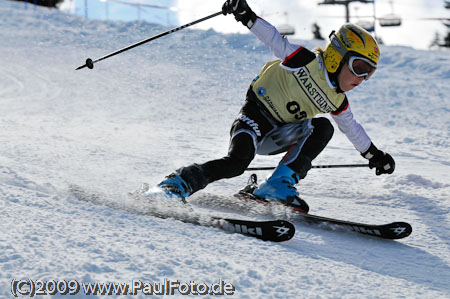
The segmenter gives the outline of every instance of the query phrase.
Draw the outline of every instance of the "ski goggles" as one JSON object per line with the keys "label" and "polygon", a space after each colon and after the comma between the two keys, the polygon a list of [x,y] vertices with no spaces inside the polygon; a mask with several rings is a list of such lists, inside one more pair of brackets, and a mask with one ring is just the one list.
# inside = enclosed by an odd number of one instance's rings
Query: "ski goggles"
{"label": "ski goggles", "polygon": [[364,77],[364,80],[367,80],[372,76],[376,69],[377,65],[373,62],[366,58],[357,56],[351,56],[348,60],[348,66],[351,72],[357,77]]}

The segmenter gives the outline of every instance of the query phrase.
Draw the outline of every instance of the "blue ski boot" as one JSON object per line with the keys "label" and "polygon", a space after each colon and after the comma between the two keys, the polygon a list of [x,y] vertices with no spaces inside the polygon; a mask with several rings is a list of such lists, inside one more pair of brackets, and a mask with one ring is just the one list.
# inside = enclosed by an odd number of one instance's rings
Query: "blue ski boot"
{"label": "blue ski boot", "polygon": [[262,183],[253,191],[253,195],[269,200],[277,200],[286,205],[291,207],[295,210],[300,212],[307,213],[309,209],[309,207],[306,202],[299,197],[299,194],[294,186],[300,179],[297,173],[284,164],[279,164],[271,176]]}
{"label": "blue ski boot", "polygon": [[[167,176],[162,182],[157,185],[157,188],[164,193],[164,195],[170,198],[180,199],[184,203],[186,203],[185,198],[191,195],[191,189],[188,184],[179,174],[175,172]],[[144,193],[144,196],[149,197],[153,197],[155,193],[155,188],[153,188]]]}

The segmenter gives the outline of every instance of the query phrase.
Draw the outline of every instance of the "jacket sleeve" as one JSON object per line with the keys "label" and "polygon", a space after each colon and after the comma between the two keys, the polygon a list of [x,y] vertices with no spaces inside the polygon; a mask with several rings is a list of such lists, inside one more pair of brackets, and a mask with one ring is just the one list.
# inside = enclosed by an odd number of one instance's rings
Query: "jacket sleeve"
{"label": "jacket sleeve", "polygon": [[368,150],[372,141],[363,128],[354,118],[349,105],[347,105],[345,110],[338,113],[331,113],[332,117],[337,124],[340,131],[344,133],[358,151],[362,153]]}
{"label": "jacket sleeve", "polygon": [[292,54],[302,48],[300,45],[292,44],[288,41],[288,39],[281,35],[277,29],[272,25],[266,21],[258,17],[256,21],[250,31],[273,52],[275,56],[283,60],[283,61]]}

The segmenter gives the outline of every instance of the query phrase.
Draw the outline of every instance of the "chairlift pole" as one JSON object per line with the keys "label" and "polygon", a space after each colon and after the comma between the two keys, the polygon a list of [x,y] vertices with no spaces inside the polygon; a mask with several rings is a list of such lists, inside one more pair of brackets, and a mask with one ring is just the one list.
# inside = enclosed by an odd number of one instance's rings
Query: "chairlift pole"
{"label": "chairlift pole", "polygon": [[325,1],[317,4],[322,5],[345,5],[346,11],[346,22],[350,22],[350,13],[349,4],[353,2],[372,3],[374,3],[374,0],[322,0]]}
{"label": "chairlift pole", "polygon": [[373,33],[375,37],[376,38],[377,38],[376,27],[376,11],[375,0],[373,0]]}
{"label": "chairlift pole", "polygon": [[350,21],[350,14],[349,3],[351,2],[347,1],[346,1],[345,5],[346,11],[346,22],[349,23]]}

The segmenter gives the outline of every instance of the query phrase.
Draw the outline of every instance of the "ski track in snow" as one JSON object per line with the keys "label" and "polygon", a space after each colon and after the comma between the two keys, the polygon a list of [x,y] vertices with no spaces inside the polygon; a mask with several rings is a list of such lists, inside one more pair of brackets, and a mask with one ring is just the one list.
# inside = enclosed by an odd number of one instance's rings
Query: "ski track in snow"
{"label": "ski track in snow", "polygon": [[[414,228],[409,238],[392,242],[353,234],[328,231],[296,224],[296,236],[290,241],[279,244],[261,241],[240,235],[131,212],[127,192],[137,189],[143,181],[154,185],[174,169],[192,162],[202,162],[226,155],[229,127],[240,108],[250,81],[273,55],[251,35],[225,35],[214,32],[186,29],[96,64],[94,70],[73,71],[89,57],[96,58],[168,29],[154,24],[92,21],[44,8],[24,9],[23,3],[4,1],[0,7],[0,97],[1,101],[0,146],[0,298],[11,298],[11,279],[76,280],[83,282],[161,282],[165,279],[213,283],[221,279],[235,285],[237,298],[450,298],[450,202],[449,107],[450,51],[421,51],[406,47],[382,47],[381,65],[373,78],[349,94],[352,110],[379,148],[389,152],[396,159],[397,167],[394,175],[375,177],[373,170],[359,169],[312,170],[298,187],[314,214],[356,221],[378,223],[407,220]],[[365,163],[337,127],[335,136],[314,164]],[[217,182],[192,197],[193,202],[210,193],[228,197],[245,185],[248,173],[240,177]],[[101,193],[108,204],[102,205],[77,200],[68,190],[72,184]],[[258,157],[251,166],[275,166],[281,156]],[[309,49],[322,43],[314,41],[301,41]],[[258,174],[261,181],[270,172],[262,171]]]}

